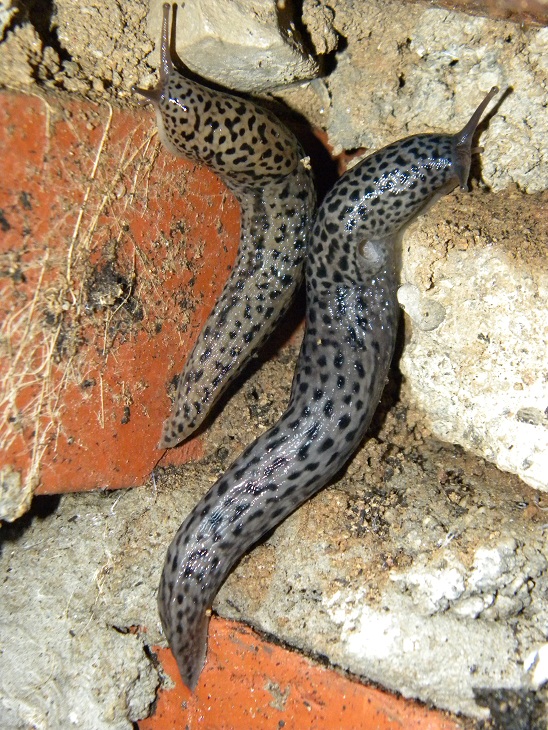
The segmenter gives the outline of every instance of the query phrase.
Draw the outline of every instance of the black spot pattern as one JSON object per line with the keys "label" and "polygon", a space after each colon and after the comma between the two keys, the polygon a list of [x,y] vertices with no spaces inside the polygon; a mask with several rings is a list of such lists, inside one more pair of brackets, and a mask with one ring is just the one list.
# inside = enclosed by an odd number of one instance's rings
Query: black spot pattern
{"label": "black spot pattern", "polygon": [[[225,577],[250,546],[325,485],[345,463],[363,439],[381,395],[394,348],[398,315],[397,299],[399,245],[402,229],[437,195],[451,188],[459,180],[454,161],[469,163],[471,134],[464,147],[459,137],[420,135],[383,148],[346,173],[332,189],[318,212],[306,265],[307,299],[307,326],[297,364],[289,405],[277,424],[248,447],[186,518],[172,542],[162,576],[159,599],[162,622],[185,683],[193,689],[202,669],[206,651],[207,611]],[[364,244],[374,243],[379,257],[374,272],[360,251]],[[204,511],[209,502],[215,511],[215,525]]]}
{"label": "black spot pattern", "polygon": [[211,167],[238,198],[241,210],[241,232],[237,258],[225,287],[190,354],[178,382],[178,389],[171,415],[164,425],[160,448],[173,447],[188,437],[202,422],[227,386],[264,342],[291,303],[303,277],[304,254],[310,233],[316,200],[313,178],[300,145],[292,133],[272,114],[254,103],[206,87],[187,79],[171,67],[167,42],[170,7],[164,9],[162,55],[170,71],[154,91],[145,93],[156,106],[160,137],[170,151]]}

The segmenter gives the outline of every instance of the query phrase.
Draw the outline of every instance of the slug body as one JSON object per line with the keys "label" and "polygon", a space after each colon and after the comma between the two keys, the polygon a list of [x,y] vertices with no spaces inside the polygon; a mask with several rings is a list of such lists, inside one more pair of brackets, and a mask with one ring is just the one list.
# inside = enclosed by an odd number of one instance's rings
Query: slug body
{"label": "slug body", "polygon": [[399,311],[397,301],[399,245],[404,227],[436,199],[460,183],[464,190],[469,173],[472,136],[484,110],[496,90],[492,90],[461,133],[454,136],[427,134],[410,137],[381,149],[344,174],[327,196],[318,212],[307,257],[307,324],[293,382],[289,405],[277,424],[250,445],[188,515],[169,547],[159,590],[159,604],[162,623],[185,684],[194,690],[205,660],[208,613],[217,592],[231,568],[253,544],[320,489],[337,473],[362,441],[381,396],[394,349]]}
{"label": "slug body", "polygon": [[164,5],[161,53],[160,85],[151,90],[134,89],[155,105],[160,138],[169,151],[206,165],[215,171],[237,198],[241,209],[241,231],[238,255],[230,276],[191,353],[180,378],[171,416],[164,425],[160,448],[173,447],[185,439],[200,425],[215,402],[244,365],[263,343],[289,306],[302,280],[305,251],[314,215],[316,198],[313,178],[302,148],[291,132],[272,114],[254,103],[208,88],[186,78],[174,69],[169,49],[169,5]]}

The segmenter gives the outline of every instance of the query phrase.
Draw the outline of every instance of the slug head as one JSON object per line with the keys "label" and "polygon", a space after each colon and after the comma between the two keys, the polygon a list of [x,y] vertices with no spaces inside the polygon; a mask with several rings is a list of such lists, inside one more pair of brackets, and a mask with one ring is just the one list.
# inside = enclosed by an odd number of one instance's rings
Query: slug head
{"label": "slug head", "polygon": [[170,50],[170,19],[172,12],[169,4],[163,4],[160,75],[159,83],[149,90],[133,86],[133,90],[154,105],[160,138],[168,150],[175,154],[206,164],[218,173],[227,176],[234,182],[252,183],[262,178],[288,175],[298,166],[302,153],[292,133],[272,114],[254,103],[208,87],[184,76],[175,68]]}
{"label": "slug head", "polygon": [[196,103],[197,84],[189,81],[175,68],[170,48],[170,18],[173,11],[168,3],[163,3],[163,9],[160,54],[159,82],[150,89],[133,86],[132,90],[154,106],[159,137],[166,148],[174,154],[198,161],[202,161],[195,149],[194,140],[195,135],[193,131],[199,124],[199,109]]}
{"label": "slug head", "polygon": [[356,252],[355,269],[350,266],[344,255],[339,258],[338,277],[351,285],[372,277],[387,267],[396,268],[401,236],[406,226],[459,184],[465,190],[470,167],[472,153],[480,150],[472,148],[473,135],[486,107],[498,90],[493,88],[479,106],[463,129],[455,135],[425,133],[398,140],[363,159],[341,177],[326,196],[318,213],[311,247],[316,263],[316,279],[325,278],[330,279],[341,248]]}
{"label": "slug head", "polygon": [[461,190],[468,191],[467,181],[470,173],[471,157],[474,152],[481,152],[483,148],[472,148],[473,136],[486,108],[491,100],[499,91],[498,87],[494,86],[485,97],[462,130],[452,137],[453,153],[455,172],[460,183]]}

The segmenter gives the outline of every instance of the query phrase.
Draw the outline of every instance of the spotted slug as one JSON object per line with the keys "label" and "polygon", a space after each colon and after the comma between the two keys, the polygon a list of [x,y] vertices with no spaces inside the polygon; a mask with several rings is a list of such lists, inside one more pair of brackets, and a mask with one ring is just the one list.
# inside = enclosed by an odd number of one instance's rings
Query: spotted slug
{"label": "spotted slug", "polygon": [[191,689],[195,688],[205,660],[209,610],[221,584],[233,566],[252,545],[326,484],[342,467],[362,441],[381,396],[394,349],[398,318],[397,293],[400,243],[404,227],[434,201],[460,183],[465,191],[470,168],[473,134],[488,103],[498,91],[495,87],[486,97],[462,131],[455,135],[421,134],[398,141],[369,156],[339,179],[320,206],[313,229],[306,262],[307,315],[305,333],[296,367],[289,404],[279,421],[246,449],[183,521],[169,548],[159,588],[159,610],[164,631],[175,656],[183,681]]}
{"label": "spotted slug", "polygon": [[159,448],[173,447],[189,436],[202,422],[224,390],[263,343],[289,306],[302,280],[304,265],[304,254],[314,215],[316,198],[313,177],[302,148],[296,138],[273,114],[254,103],[206,87],[186,78],[174,68],[169,41],[170,5],[164,4],[163,11],[160,81],[152,90],[133,88],[154,105],[160,137],[166,148],[176,154],[205,165],[214,170],[236,197],[241,208],[241,228],[238,254],[230,276],[191,352],[178,382],[178,388],[171,415],[164,425]]}

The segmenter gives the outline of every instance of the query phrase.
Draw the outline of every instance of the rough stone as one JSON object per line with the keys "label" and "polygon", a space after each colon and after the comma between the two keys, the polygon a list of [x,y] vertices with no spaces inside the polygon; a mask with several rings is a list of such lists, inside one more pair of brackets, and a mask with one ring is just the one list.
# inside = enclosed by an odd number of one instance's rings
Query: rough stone
{"label": "rough stone", "polygon": [[15,4],[12,0],[8,0],[0,2],[0,39],[3,38],[5,30],[11,24],[12,18],[16,15],[18,11]]}
{"label": "rough stone", "polygon": [[[403,241],[403,266],[404,296],[411,286],[422,308],[417,312],[404,297],[405,308],[411,318],[407,322],[408,339],[400,363],[405,379],[404,395],[422,411],[425,423],[437,437],[462,446],[495,463],[500,468],[517,474],[532,487],[548,491],[548,319],[545,312],[548,290],[548,262],[545,245],[548,235],[548,199],[547,195],[525,196],[516,192],[496,195],[475,190],[473,194],[448,197],[416,222]],[[426,306],[427,322],[438,326],[428,328],[423,324]],[[432,315],[433,308],[444,314],[441,320]]]}
{"label": "rough stone", "polygon": [[[119,529],[127,526],[117,517],[116,504],[121,495],[104,496],[96,493],[87,498],[73,497],[61,501],[58,510],[45,515],[36,512],[2,531],[1,571],[4,576],[0,606],[0,623],[2,627],[2,650],[0,654],[0,727],[13,730],[32,727],[42,730],[59,730],[70,727],[82,727],[100,730],[130,730],[134,721],[148,715],[160,681],[157,670],[144,650],[145,641],[140,633],[129,633],[130,623],[122,627],[118,620],[105,620],[105,606],[113,597],[103,586],[110,571],[115,569],[119,549],[125,541]],[[149,618],[154,604],[152,585],[149,581]],[[43,499],[36,505],[55,505],[55,498]],[[150,617],[149,625],[154,628],[154,620]]]}
{"label": "rough stone", "polygon": [[9,467],[3,467],[0,471],[0,520],[13,521],[22,515],[29,509],[32,499],[34,485],[31,482],[23,487],[21,477],[21,473]]}
{"label": "rough stone", "polygon": [[[192,70],[203,78],[212,80],[228,89],[257,93],[317,76],[319,69],[317,62],[306,50],[291,15],[294,9],[292,3],[277,3],[273,0],[233,0],[229,3],[220,3],[209,0],[197,0],[191,3],[183,3],[178,6],[177,21],[177,50],[181,58]],[[152,0],[148,34],[155,42],[160,36],[162,0]],[[159,54],[155,52],[155,61],[159,63]]]}

